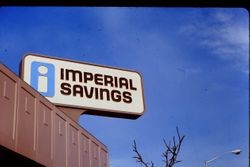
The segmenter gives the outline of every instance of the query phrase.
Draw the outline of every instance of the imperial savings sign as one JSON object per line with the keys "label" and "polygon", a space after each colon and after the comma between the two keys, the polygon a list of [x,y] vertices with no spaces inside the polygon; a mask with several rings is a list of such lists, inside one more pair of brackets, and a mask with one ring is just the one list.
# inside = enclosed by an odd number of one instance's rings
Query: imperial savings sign
{"label": "imperial savings sign", "polygon": [[74,61],[31,54],[27,54],[22,61],[22,78],[35,89],[57,106],[61,106],[87,110],[89,114],[102,115],[108,116],[130,118],[134,119],[142,115],[145,109],[143,92],[142,79],[139,73],[134,71],[115,68]]}

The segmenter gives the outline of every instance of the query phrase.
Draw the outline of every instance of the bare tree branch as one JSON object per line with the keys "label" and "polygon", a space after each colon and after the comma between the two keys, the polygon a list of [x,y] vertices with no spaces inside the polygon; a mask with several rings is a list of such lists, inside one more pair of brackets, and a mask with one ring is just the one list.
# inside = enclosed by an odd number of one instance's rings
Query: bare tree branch
{"label": "bare tree branch", "polygon": [[164,139],[163,139],[166,149],[166,151],[164,152],[162,156],[164,157],[165,167],[172,167],[177,163],[182,162],[178,160],[177,161],[177,157],[180,151],[181,145],[183,141],[185,136],[183,135],[181,136],[179,132],[178,127],[176,127],[176,129],[178,137],[178,144],[177,142],[174,135],[173,140],[173,146],[170,141],[168,145]]}
{"label": "bare tree branch", "polygon": [[[177,163],[182,162],[179,160],[177,160],[177,157],[180,151],[181,146],[183,141],[185,137],[185,135],[180,135],[178,127],[176,127],[176,129],[178,137],[178,141],[177,141],[175,136],[173,136],[172,141],[172,143],[170,140],[168,144],[165,140],[164,138],[163,141],[166,148],[165,152],[162,155],[162,157],[164,157],[163,161],[165,162],[165,167],[172,167]],[[139,163],[145,167],[149,167],[150,164],[152,166],[150,167],[154,167],[154,163],[151,161],[150,163],[145,161],[142,156],[137,149],[137,146],[135,140],[132,146],[133,147],[133,151],[136,153],[136,156],[134,157],[138,163]]]}
{"label": "bare tree branch", "polygon": [[132,146],[133,148],[133,150],[136,154],[136,156],[132,157],[136,159],[136,163],[137,162],[145,166],[145,167],[149,167],[150,163],[151,165],[151,167],[154,167],[154,164],[151,160],[151,163],[147,162],[144,161],[141,154],[138,152],[137,147],[135,140],[134,141],[134,142]]}

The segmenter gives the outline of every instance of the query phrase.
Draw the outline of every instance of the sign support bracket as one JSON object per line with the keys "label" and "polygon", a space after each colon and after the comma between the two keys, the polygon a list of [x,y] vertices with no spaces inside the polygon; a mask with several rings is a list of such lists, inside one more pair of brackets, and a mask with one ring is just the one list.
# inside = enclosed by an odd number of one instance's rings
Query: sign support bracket
{"label": "sign support bracket", "polygon": [[57,108],[58,108],[62,111],[73,120],[78,123],[79,121],[80,116],[86,112],[87,110],[80,109],[76,109],[67,107],[57,106]]}

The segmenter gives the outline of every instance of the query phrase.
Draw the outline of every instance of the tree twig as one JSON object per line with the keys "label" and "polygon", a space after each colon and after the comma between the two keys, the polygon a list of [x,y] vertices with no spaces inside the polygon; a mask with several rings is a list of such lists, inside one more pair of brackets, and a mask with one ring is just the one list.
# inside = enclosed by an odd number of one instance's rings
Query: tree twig
{"label": "tree twig", "polygon": [[[172,167],[177,163],[182,162],[179,160],[177,160],[177,157],[180,151],[181,146],[183,141],[185,137],[185,135],[180,135],[178,127],[176,127],[176,129],[178,137],[178,141],[177,141],[175,136],[173,136],[172,141],[172,143],[170,140],[168,144],[164,138],[163,141],[166,148],[165,152],[161,155],[164,157],[165,167]],[[136,156],[132,157],[136,159],[136,161],[145,167],[149,167],[149,165],[151,165],[150,167],[154,167],[154,163],[151,161],[150,163],[145,161],[142,156],[137,149],[137,146],[135,140],[134,141],[132,146],[133,148],[133,150],[136,154]]]}
{"label": "tree twig", "polygon": [[133,150],[136,154],[136,156],[132,157],[136,159],[136,163],[137,162],[145,166],[145,167],[149,167],[150,164],[152,166],[150,167],[154,167],[154,163],[151,161],[150,163],[143,160],[142,156],[137,149],[136,141],[134,139],[134,142],[132,146],[133,148]]}

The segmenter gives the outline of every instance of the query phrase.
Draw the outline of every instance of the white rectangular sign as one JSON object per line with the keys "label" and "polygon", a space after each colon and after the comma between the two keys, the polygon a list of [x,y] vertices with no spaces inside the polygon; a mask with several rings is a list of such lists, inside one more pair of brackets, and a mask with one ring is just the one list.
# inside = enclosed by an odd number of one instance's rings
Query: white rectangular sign
{"label": "white rectangular sign", "polygon": [[32,54],[27,54],[22,61],[22,79],[25,81],[49,100],[59,106],[63,106],[75,108],[81,108],[93,111],[98,111],[97,113],[104,112],[100,115],[112,115],[112,112],[115,116],[122,117],[138,117],[143,114],[145,109],[143,92],[142,79],[139,73],[134,71],[115,68],[68,60],[43,56]]}

